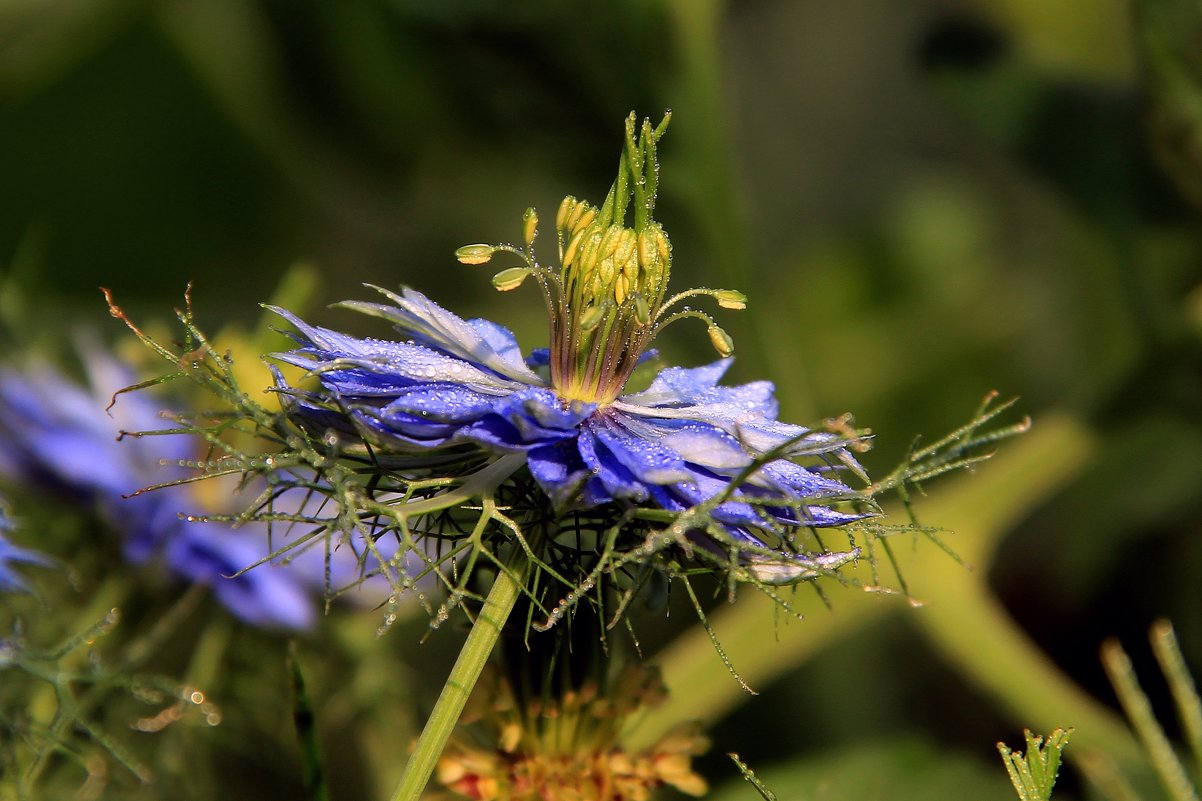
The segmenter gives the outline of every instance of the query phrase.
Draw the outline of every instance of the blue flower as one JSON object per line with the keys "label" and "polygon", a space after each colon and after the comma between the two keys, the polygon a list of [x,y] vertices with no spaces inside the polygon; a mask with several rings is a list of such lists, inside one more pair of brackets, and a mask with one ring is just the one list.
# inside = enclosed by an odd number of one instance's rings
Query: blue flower
{"label": "blue flower", "polygon": [[[463,320],[411,288],[399,295],[380,289],[394,304],[346,304],[388,318],[410,342],[361,339],[309,324],[283,309],[272,309],[297,328],[298,349],[275,355],[282,361],[314,373],[322,385],[316,393],[280,385],[294,400],[293,413],[309,424],[362,432],[384,447],[402,451],[475,443],[497,452],[525,452],[530,471],[558,510],[585,509],[612,502],[649,503],[678,512],[729,491],[730,499],[714,508],[713,517],[752,545],[761,542],[752,529],[775,525],[820,527],[845,524],[863,516],[828,505],[856,494],[827,470],[802,467],[793,458],[826,456],[850,460],[843,438],[778,421],[772,384],[764,381],[729,387],[718,383],[732,361],[729,357],[699,368],[670,367],[660,372],[644,391],[620,396],[609,403],[565,399],[523,360],[512,332],[487,320]],[[779,454],[752,471],[736,489],[730,484],[766,453]]]}
{"label": "blue flower", "polygon": [[[834,476],[839,463],[862,476],[844,438],[779,421],[771,383],[761,381],[739,386],[720,386],[734,343],[709,315],[683,302],[707,296],[723,308],[744,309],[746,297],[734,290],[696,289],[666,296],[672,250],[664,229],[652,217],[658,173],[654,147],[668,120],[655,129],[645,121],[637,138],[632,114],[617,182],[600,208],[567,196],[556,214],[558,267],[543,266],[534,256],[538,219],[533,209],[525,214],[524,247],[471,245],[457,251],[461,263],[484,264],[500,252],[518,256],[524,264],[500,271],[492,280],[497,289],[508,292],[531,280],[543,294],[549,314],[549,348],[524,357],[511,331],[486,320],[464,320],[410,288],[398,295],[380,288],[388,303],[349,302],[341,305],[388,320],[407,341],[360,339],[308,324],[283,309],[272,309],[295,326],[298,348],[275,356],[318,377],[320,391],[305,391],[277,382],[293,400],[292,412],[309,428],[362,434],[377,447],[403,451],[475,444],[498,453],[524,453],[529,471],[559,513],[613,504],[657,506],[676,513],[709,503],[709,515],[744,552],[743,562],[780,578],[805,575],[787,547],[781,563],[767,543],[795,544],[792,529],[843,525],[865,516],[841,503],[858,495]],[[699,368],[666,368],[642,391],[627,393],[626,384],[651,342],[667,325],[686,319],[702,321],[721,360]]]}
{"label": "blue flower", "polygon": [[[98,513],[122,535],[125,557],[135,564],[158,561],[179,578],[209,585],[218,601],[242,620],[257,626],[296,629],[308,627],[315,621],[314,592],[324,577],[324,550],[314,546],[292,560],[298,569],[279,570],[277,565],[263,565],[232,579],[226,578],[263,559],[268,553],[256,525],[243,526],[238,532],[218,523],[190,523],[180,517],[182,512],[196,512],[201,503],[188,486],[173,486],[134,495],[139,489],[192,476],[179,462],[197,458],[194,441],[184,436],[120,437],[121,432],[163,429],[164,413],[144,394],[125,394],[106,412],[114,392],[133,383],[133,377],[109,356],[93,348],[83,354],[92,387],[85,390],[45,365],[23,371],[0,369],[0,477],[56,495],[77,510]],[[336,569],[354,569],[354,558],[348,552],[334,562]]]}
{"label": "blue flower", "polygon": [[44,555],[30,550],[18,547],[9,542],[5,535],[12,531],[12,525],[4,509],[0,506],[0,591],[9,592],[20,592],[27,591],[28,587],[24,579],[14,567],[14,563],[21,563],[48,566],[53,562]]}

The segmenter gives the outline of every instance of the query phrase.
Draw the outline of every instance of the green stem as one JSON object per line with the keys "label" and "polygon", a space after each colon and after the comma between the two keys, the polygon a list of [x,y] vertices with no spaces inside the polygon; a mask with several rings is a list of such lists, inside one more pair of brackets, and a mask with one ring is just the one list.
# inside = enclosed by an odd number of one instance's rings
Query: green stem
{"label": "green stem", "polygon": [[517,550],[512,565],[500,571],[470,632],[417,743],[416,749],[407,763],[398,786],[390,797],[391,801],[418,801],[457,722],[467,700],[499,638],[500,634],[520,595],[529,560],[523,551]]}

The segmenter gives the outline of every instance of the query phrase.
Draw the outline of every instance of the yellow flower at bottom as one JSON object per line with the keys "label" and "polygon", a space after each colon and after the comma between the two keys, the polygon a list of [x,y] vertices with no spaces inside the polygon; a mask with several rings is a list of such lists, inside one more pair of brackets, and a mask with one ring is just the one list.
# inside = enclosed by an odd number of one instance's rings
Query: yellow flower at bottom
{"label": "yellow flower at bottom", "polygon": [[657,673],[641,667],[626,668],[613,684],[613,698],[605,698],[591,685],[569,692],[552,704],[517,704],[509,683],[493,674],[478,684],[460,727],[438,764],[437,777],[453,798],[474,801],[650,801],[659,787],[670,786],[688,795],[700,796],[708,789],[705,780],[692,770],[691,758],[707,750],[708,742],[695,725],[680,726],[649,748],[629,752],[618,741],[618,734],[628,716],[663,701],[665,691]]}

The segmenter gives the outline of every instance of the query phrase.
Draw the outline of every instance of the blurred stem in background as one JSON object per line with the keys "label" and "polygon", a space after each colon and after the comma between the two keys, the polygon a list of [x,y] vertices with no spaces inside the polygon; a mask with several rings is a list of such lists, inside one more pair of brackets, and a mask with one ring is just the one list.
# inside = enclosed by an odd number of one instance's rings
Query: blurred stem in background
{"label": "blurred stem in background", "polygon": [[1156,155],[1165,173],[1196,209],[1202,211],[1202,21],[1197,3],[1190,0],[1138,0],[1134,5],[1137,32],[1147,93],[1149,124]]}
{"label": "blurred stem in background", "polygon": [[[758,297],[760,293],[754,291],[753,251],[748,234],[747,215],[736,174],[732,137],[737,136],[737,117],[732,113],[724,87],[722,33],[727,7],[721,0],[669,0],[664,4],[669,14],[679,61],[672,98],[687,124],[681,125],[677,157],[686,164],[707,166],[685,173],[686,194],[699,234],[705,238],[702,248],[724,284]],[[743,323],[752,335],[743,337],[739,355],[742,368],[750,374],[773,374],[766,355],[780,352],[768,346],[772,339],[772,322],[770,313],[749,314]],[[797,381],[802,367],[794,362],[787,367]],[[758,274],[771,279],[772,266]],[[809,406],[807,397],[796,400],[804,409]]]}

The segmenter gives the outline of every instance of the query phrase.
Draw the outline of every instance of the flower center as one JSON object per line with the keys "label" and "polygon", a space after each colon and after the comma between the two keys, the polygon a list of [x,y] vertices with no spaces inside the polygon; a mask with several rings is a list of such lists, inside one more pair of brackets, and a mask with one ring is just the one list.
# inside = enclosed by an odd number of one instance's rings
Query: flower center
{"label": "flower center", "polygon": [[614,191],[601,210],[568,196],[561,205],[556,220],[561,258],[559,303],[551,309],[551,384],[564,399],[608,403],[618,396],[654,333],[654,318],[662,305],[670,271],[671,248],[662,226],[651,220],[632,228],[621,225],[621,215],[613,212]]}
{"label": "flower center", "polygon": [[692,289],[664,299],[671,269],[671,245],[662,227],[653,217],[658,179],[656,145],[671,118],[668,114],[655,129],[644,119],[636,137],[636,117],[632,113],[626,120],[625,143],[616,180],[600,208],[568,195],[560,205],[556,218],[559,270],[542,266],[533,258],[538,219],[532,208],[525,213],[524,246],[475,244],[458,249],[457,258],[465,264],[487,264],[498,251],[519,255],[526,264],[500,271],[492,280],[497,289],[508,292],[534,276],[543,293],[550,316],[550,385],[565,402],[582,401],[606,405],[618,397],[650,341],[665,327],[678,319],[695,318],[705,322],[711,342],[723,357],[733,352],[733,342],[708,314],[678,303],[701,294],[714,297],[723,308],[744,309],[747,299],[735,290]]}

